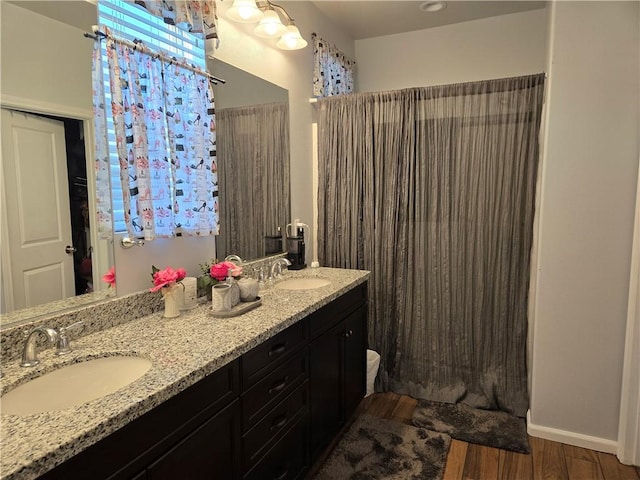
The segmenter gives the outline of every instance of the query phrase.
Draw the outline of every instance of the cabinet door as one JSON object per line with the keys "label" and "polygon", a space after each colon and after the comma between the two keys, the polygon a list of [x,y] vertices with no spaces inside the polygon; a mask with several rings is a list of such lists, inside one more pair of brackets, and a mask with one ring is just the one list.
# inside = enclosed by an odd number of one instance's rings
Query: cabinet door
{"label": "cabinet door", "polygon": [[239,401],[237,400],[210,419],[148,468],[147,473],[148,480],[166,480],[185,479],[194,480],[219,478],[232,480],[240,478],[240,412]]}
{"label": "cabinet door", "polygon": [[345,319],[344,356],[344,389],[345,411],[344,415],[345,419],[349,419],[355,411],[366,392],[366,352],[367,340],[366,317],[366,308],[362,307]]}
{"label": "cabinet door", "polygon": [[338,432],[344,420],[342,404],[342,391],[343,375],[342,352],[343,336],[345,332],[344,323],[340,322],[311,343],[309,347],[309,379],[311,426],[311,446],[312,462],[314,462]]}

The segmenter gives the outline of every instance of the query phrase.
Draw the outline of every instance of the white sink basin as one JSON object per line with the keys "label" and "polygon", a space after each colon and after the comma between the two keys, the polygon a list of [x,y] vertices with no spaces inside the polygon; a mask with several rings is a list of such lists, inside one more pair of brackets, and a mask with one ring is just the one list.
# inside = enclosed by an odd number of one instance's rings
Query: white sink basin
{"label": "white sink basin", "polygon": [[0,413],[24,416],[38,413],[61,410],[82,404],[107,395],[114,392],[138,379],[148,371],[152,365],[150,361],[144,358],[129,356],[115,356],[94,359],[66,366],[36,378],[9,391],[0,398]]}
{"label": "white sink basin", "polygon": [[321,278],[312,278],[304,277],[302,278],[293,278],[276,283],[275,287],[280,289],[291,290],[305,290],[314,289],[327,286],[331,284],[331,281]]}

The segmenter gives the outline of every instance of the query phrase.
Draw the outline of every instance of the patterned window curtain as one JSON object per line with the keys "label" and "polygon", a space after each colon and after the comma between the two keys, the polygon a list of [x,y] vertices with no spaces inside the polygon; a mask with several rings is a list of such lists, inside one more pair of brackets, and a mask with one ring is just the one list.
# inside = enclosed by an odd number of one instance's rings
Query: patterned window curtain
{"label": "patterned window curtain", "polygon": [[336,46],[329,44],[315,33],[313,35],[314,47],[314,65],[313,78],[314,96],[321,97],[327,97],[351,93],[353,93],[355,72],[355,61],[348,59]]}
{"label": "patterned window curtain", "polygon": [[217,25],[216,0],[133,0],[134,3],[143,7],[150,13],[155,16],[163,19],[165,23],[178,26],[184,28],[192,33],[196,33],[203,34],[204,38],[218,40]]}
{"label": "patterned window curtain", "polygon": [[101,57],[101,47],[99,42],[95,42],[93,52],[92,74],[93,96],[93,105],[95,136],[95,144],[96,158],[95,162],[96,184],[96,201],[98,234],[101,239],[112,239],[113,229],[111,195],[110,164],[108,146],[107,123],[105,112],[105,97]]}
{"label": "patterned window curtain", "polygon": [[[217,180],[215,152],[215,120],[213,114],[213,93],[207,78],[179,64],[165,62],[139,43],[135,45],[117,40],[109,35],[106,48],[111,92],[111,107],[113,116],[123,195],[125,221],[129,235],[150,240],[158,237],[165,238],[181,235],[192,236],[218,234]],[[101,138],[105,130],[104,113],[97,107],[96,122],[97,137]],[[98,174],[104,163],[104,148],[98,140]],[[94,78],[94,92],[99,94],[101,87],[97,74]]]}

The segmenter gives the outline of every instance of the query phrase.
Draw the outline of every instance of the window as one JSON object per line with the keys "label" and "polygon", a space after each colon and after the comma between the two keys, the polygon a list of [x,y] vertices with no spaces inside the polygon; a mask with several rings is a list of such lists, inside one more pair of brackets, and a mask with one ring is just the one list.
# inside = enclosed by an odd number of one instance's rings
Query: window
{"label": "window", "polygon": [[[204,44],[204,39],[172,25],[165,24],[163,20],[152,15],[144,9],[131,3],[120,0],[99,0],[98,5],[98,20],[100,24],[106,26],[120,37],[131,41],[140,40],[146,45],[178,58],[185,58],[189,63],[206,70],[206,60]],[[111,191],[112,195],[113,227],[114,233],[123,233],[127,231],[124,215],[124,208],[120,174],[120,167],[116,147],[116,140],[113,117],[110,108],[105,108],[108,137],[108,148],[110,163]],[[106,62],[102,62],[103,66],[102,73],[105,90],[105,103],[110,105],[111,99],[109,80],[109,70]],[[102,41],[101,45],[103,58],[106,58],[106,42]],[[139,226],[140,222],[134,224]]]}

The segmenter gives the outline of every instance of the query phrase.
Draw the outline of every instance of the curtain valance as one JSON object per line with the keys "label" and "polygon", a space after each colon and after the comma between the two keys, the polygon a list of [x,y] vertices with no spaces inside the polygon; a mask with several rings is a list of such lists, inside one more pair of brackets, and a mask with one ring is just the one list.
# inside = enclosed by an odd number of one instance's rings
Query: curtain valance
{"label": "curtain valance", "polygon": [[343,52],[334,45],[329,44],[315,33],[313,34],[314,50],[313,95],[319,97],[327,97],[344,94],[353,93],[355,77],[355,61],[348,59]]}

